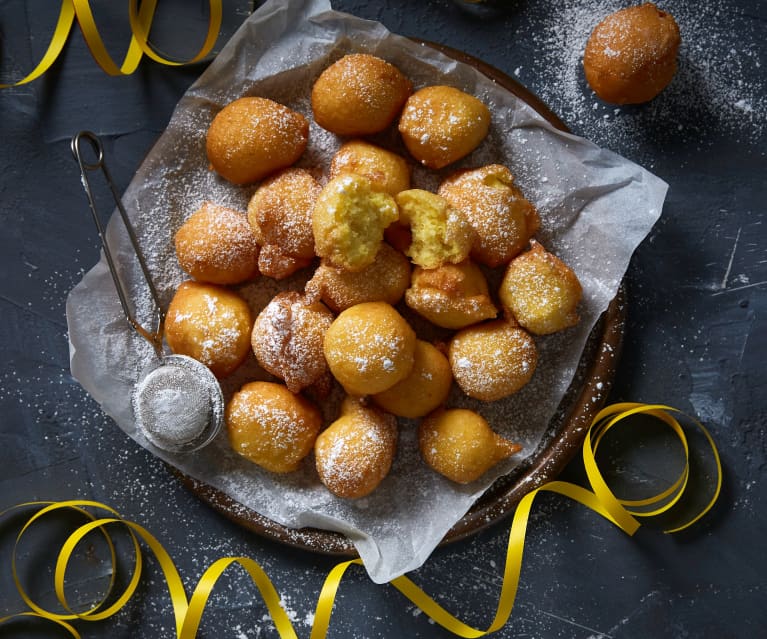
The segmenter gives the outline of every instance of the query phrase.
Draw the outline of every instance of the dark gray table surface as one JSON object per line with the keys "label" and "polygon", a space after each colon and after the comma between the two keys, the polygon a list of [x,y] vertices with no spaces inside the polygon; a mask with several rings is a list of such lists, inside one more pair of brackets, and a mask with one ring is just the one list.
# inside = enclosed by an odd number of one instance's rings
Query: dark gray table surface
{"label": "dark gray table surface", "polygon": [[[543,496],[533,509],[516,609],[500,637],[634,638],[757,637],[767,633],[764,470],[766,461],[767,391],[764,367],[767,301],[767,226],[765,222],[767,4],[761,0],[668,0],[661,5],[677,17],[683,38],[678,76],[661,96],[647,105],[618,108],[599,102],[584,83],[579,56],[590,28],[605,14],[627,3],[616,0],[517,0],[501,11],[472,13],[447,0],[370,2],[337,0],[333,8],[382,22],[389,30],[461,49],[508,73],[542,98],[574,132],[648,167],[671,185],[661,219],[636,253],[626,276],[629,310],[624,349],[610,401],[663,402],[698,416],[710,429],[723,455],[724,487],[719,504],[699,527],[675,537],[642,528],[633,539],[581,506],[554,496]],[[205,65],[171,69],[146,61],[132,77],[110,78],[97,68],[80,38],[74,36],[55,66],[36,82],[0,91],[0,510],[24,500],[82,498],[101,500],[150,529],[168,549],[189,586],[217,557],[243,555],[258,559],[273,580],[300,636],[309,636],[313,609],[324,577],[337,560],[263,540],[219,516],[181,486],[160,461],[125,436],[70,376],[65,308],[66,294],[98,259],[99,250],[69,146],[69,136],[86,127],[102,135],[116,181],[122,189],[164,128],[176,102]],[[499,593],[508,524],[502,523],[464,541],[438,550],[412,578],[467,623],[487,627]],[[449,637],[391,587],[375,585],[358,569],[344,579],[331,623],[330,637]],[[0,82],[21,78],[46,48],[55,16],[51,2],[0,2]],[[219,584],[203,617],[201,637],[277,637],[257,594],[246,578],[234,572]],[[138,595],[116,618],[78,626],[84,637],[145,638],[173,635],[172,611],[157,567],[151,561]],[[192,50],[205,24],[201,4],[176,1],[162,4],[155,33],[157,41]],[[9,551],[19,520],[8,516],[0,522],[0,617],[24,609],[11,580]],[[122,3],[93,2],[103,34],[116,58],[127,35]],[[51,598],[48,569],[29,547],[20,554],[36,567],[31,578],[45,602]],[[49,626],[15,623],[0,630],[2,637],[54,636]],[[248,2],[225,2],[224,33],[230,33],[248,13]],[[104,577],[100,572],[73,589],[84,602]],[[574,464],[564,476],[580,476]]]}

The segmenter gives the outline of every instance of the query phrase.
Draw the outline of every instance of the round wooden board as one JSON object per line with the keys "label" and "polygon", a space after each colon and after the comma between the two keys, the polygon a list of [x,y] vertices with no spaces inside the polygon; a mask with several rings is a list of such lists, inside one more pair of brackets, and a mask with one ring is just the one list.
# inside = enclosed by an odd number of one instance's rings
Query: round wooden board
{"label": "round wooden board", "polygon": [[[510,514],[517,503],[527,492],[555,478],[580,448],[588,428],[597,412],[602,408],[611,388],[623,339],[626,308],[625,291],[622,287],[592,331],[581,358],[574,380],[562,401],[537,451],[512,472],[498,479],[444,537],[440,545],[460,540],[492,525]],[[357,556],[353,543],[339,533],[311,528],[289,529],[242,505],[220,491],[170,468],[186,487],[214,509],[241,526],[263,536],[290,546],[329,555]],[[569,131],[563,122],[535,95],[503,72],[463,52],[431,42],[415,40],[473,67],[528,104],[559,130]]]}

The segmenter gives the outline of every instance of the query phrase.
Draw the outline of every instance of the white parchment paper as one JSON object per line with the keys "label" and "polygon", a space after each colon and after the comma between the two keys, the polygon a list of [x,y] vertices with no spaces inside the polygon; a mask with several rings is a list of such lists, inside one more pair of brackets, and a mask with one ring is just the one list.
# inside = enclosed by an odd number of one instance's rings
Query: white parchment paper
{"label": "white parchment paper", "polygon": [[[492,131],[481,147],[458,165],[439,173],[414,168],[414,185],[434,190],[448,170],[497,162],[509,165],[525,195],[536,204],[543,222],[538,239],[573,268],[584,286],[580,325],[561,334],[538,339],[540,362],[532,382],[514,397],[490,404],[472,401],[454,391],[449,404],[471,407],[485,416],[496,430],[524,445],[524,451],[470,486],[458,486],[428,470],[418,456],[414,425],[403,422],[397,457],[391,473],[371,496],[355,501],[337,499],[321,486],[310,458],[299,472],[286,476],[273,475],[240,458],[229,449],[225,432],[205,450],[184,457],[151,450],[186,474],[221,490],[242,504],[290,528],[309,526],[343,532],[353,541],[373,581],[384,582],[420,566],[443,537],[498,475],[508,472],[535,450],[573,375],[589,331],[615,294],[632,254],[660,215],[667,185],[642,168],[583,139],[557,131],[528,106],[476,71],[433,50],[388,32],[382,25],[332,11],[327,0],[268,1],[245,23],[179,103],[166,130],[135,175],[123,198],[165,305],[185,276],[175,261],[172,238],[177,227],[207,199],[244,211],[253,189],[230,185],[209,170],[205,152],[205,132],[216,111],[241,95],[259,95],[279,101],[311,117],[309,97],[312,82],[326,66],[347,52],[368,52],[387,59],[409,76],[417,88],[430,84],[450,84],[479,97],[492,110]],[[67,305],[72,373],[119,426],[142,446],[151,447],[136,428],[129,399],[140,372],[153,356],[150,346],[127,325],[103,258],[70,293]],[[147,293],[121,223],[114,217],[107,233],[140,318],[148,324],[152,318]],[[342,140],[312,124],[309,147],[298,165],[325,169]],[[304,273],[279,284],[264,277],[239,289],[257,313],[278,289],[302,287]],[[251,360],[222,386],[227,397],[243,383],[268,376]],[[402,147],[394,131],[375,140],[398,151]]]}

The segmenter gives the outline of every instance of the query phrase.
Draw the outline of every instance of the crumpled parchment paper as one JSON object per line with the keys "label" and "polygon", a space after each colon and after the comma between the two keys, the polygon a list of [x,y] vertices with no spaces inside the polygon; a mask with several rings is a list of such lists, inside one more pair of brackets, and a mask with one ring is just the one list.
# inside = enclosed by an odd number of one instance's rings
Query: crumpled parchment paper
{"label": "crumpled parchment paper", "polygon": [[[332,11],[327,0],[268,1],[244,23],[211,65],[180,101],[166,130],[143,163],[123,197],[165,305],[185,276],[175,261],[172,238],[177,227],[207,199],[244,211],[253,189],[231,186],[209,169],[205,151],[205,131],[215,113],[228,102],[245,94],[269,97],[311,116],[309,97],[312,82],[326,66],[347,52],[368,52],[389,60],[410,77],[416,88],[430,84],[450,84],[479,97],[492,111],[491,133],[479,149],[457,165],[437,174],[416,166],[413,185],[434,190],[443,176],[456,168],[500,162],[510,167],[524,193],[537,207],[544,223],[537,239],[574,269],[584,286],[580,325],[563,333],[538,339],[540,359],[533,381],[515,396],[490,404],[473,401],[454,391],[449,404],[471,407],[484,415],[496,430],[524,445],[523,451],[470,486],[458,486],[430,471],[419,458],[414,424],[403,423],[397,457],[389,476],[371,496],[354,502],[335,498],[320,484],[310,459],[301,471],[285,476],[272,475],[232,453],[224,432],[206,449],[185,457],[154,450],[136,428],[129,399],[140,372],[153,356],[152,348],[126,324],[104,258],[71,291],[67,305],[72,373],[128,435],[185,473],[225,492],[243,505],[291,528],[309,526],[342,532],[353,541],[372,580],[383,583],[420,566],[443,537],[498,475],[508,472],[535,450],[573,375],[590,330],[617,291],[632,254],[661,213],[667,185],[642,168],[583,139],[557,131],[528,106],[472,68],[455,61],[428,47],[388,32],[382,25]],[[148,325],[153,317],[147,291],[121,223],[113,215],[107,236],[140,318]],[[342,141],[312,124],[309,147],[298,165],[328,168],[329,159]],[[280,289],[302,287],[306,273],[279,283],[263,278],[239,288],[257,312]],[[246,381],[269,377],[252,361],[222,384],[227,397]],[[395,131],[376,140],[395,149],[402,148]]]}

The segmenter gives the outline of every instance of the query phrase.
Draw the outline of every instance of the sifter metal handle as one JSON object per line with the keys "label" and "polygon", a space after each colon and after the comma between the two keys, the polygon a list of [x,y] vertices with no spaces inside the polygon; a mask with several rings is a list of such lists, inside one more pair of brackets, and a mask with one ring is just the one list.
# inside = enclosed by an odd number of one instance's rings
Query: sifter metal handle
{"label": "sifter metal handle", "polygon": [[[160,302],[158,294],[139,244],[135,230],[129,218],[104,160],[103,146],[97,135],[89,131],[82,131],[71,137],[71,150],[80,168],[82,183],[87,196],[92,215],[115,287],[126,319],[136,332],[152,344],[158,356],[163,358],[162,337],[165,314]],[[134,315],[124,286],[120,278],[107,240],[105,231],[98,214],[90,181],[90,174],[100,170],[111,191],[115,203],[128,235],[153,301],[157,318],[157,324],[153,331],[141,325]],[[95,155],[95,160],[88,160],[85,154],[89,152],[84,146],[85,142],[90,148],[90,152]]]}

